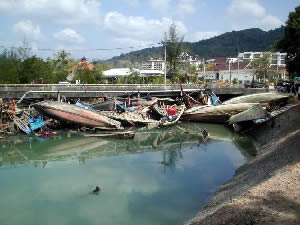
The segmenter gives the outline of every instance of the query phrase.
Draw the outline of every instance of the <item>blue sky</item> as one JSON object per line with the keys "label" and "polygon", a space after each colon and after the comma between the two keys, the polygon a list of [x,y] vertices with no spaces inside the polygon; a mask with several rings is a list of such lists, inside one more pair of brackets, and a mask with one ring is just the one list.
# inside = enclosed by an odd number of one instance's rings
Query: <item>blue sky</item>
{"label": "blue sky", "polygon": [[[106,59],[119,54],[143,48],[145,46],[160,42],[171,23],[175,23],[179,32],[184,36],[186,41],[197,41],[230,31],[257,27],[267,31],[283,25],[287,19],[289,12],[299,5],[299,0],[0,0],[0,46],[19,46],[25,38],[38,56],[42,57],[53,56],[58,49],[74,50],[83,49],[108,49],[124,48],[119,50],[99,51],[77,51],[71,52],[74,58],[85,56],[90,59]],[[53,51],[41,51],[36,49],[53,49]]]}

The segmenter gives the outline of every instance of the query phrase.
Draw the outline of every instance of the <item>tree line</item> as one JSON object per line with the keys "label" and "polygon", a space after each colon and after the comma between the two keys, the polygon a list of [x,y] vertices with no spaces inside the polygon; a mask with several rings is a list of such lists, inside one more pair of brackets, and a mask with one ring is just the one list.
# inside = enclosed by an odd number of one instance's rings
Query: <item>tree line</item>
{"label": "tree line", "polygon": [[67,81],[68,76],[73,73],[72,82],[76,80],[80,80],[85,83],[106,83],[106,80],[103,75],[104,70],[110,69],[110,66],[102,63],[96,60],[91,62],[94,66],[94,70],[89,70],[83,67],[77,67],[75,71],[71,69],[80,62],[78,60],[72,59],[69,53],[64,50],[59,51],[52,56],[45,59],[39,57],[33,54],[31,49],[25,40],[21,46],[16,48],[4,49],[0,52],[0,83],[7,84],[18,84],[43,83],[57,83],[61,81]]}

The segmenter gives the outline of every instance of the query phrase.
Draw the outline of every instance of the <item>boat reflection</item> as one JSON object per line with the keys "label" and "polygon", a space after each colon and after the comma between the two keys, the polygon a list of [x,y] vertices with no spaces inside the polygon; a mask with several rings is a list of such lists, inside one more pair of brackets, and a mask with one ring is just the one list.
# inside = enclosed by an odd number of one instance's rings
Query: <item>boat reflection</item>
{"label": "boat reflection", "polygon": [[[166,167],[174,168],[177,161],[182,158],[181,150],[188,147],[199,146],[201,148],[213,141],[232,141],[246,158],[251,157],[251,153],[247,152],[247,144],[241,145],[240,142],[241,138],[224,126],[219,125],[207,124],[184,123],[170,128],[161,128],[149,130],[138,130],[135,135],[134,139],[99,138],[76,136],[69,137],[65,134],[58,136],[45,138],[35,137],[30,137],[25,139],[15,138],[10,141],[6,140],[1,142],[0,159],[0,166],[10,165],[15,166],[22,164],[32,164],[37,167],[46,167],[48,161],[56,161],[63,160],[78,159],[80,164],[84,164],[89,159],[97,157],[104,157],[117,156],[125,154],[130,154],[147,152],[162,151],[162,159],[160,163]],[[203,137],[200,131],[206,126],[212,138],[208,140],[208,143],[203,143]]]}

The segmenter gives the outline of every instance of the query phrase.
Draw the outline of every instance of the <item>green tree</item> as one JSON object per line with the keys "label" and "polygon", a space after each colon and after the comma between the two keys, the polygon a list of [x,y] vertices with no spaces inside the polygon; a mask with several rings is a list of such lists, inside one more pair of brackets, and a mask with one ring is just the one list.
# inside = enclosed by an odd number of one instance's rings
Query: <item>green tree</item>
{"label": "green tree", "polygon": [[10,50],[4,49],[2,53],[0,55],[0,83],[12,83],[16,84],[19,83],[19,75],[18,70],[20,63],[20,61],[17,55],[17,52],[13,50]]}
{"label": "green tree", "polygon": [[287,68],[290,75],[290,79],[300,74],[300,6],[299,6],[295,8],[295,11],[290,12],[288,19],[286,23],[285,31],[283,39],[282,39],[275,44],[277,50],[282,51],[287,53],[286,60]]}
{"label": "green tree", "polygon": [[103,72],[103,71],[111,69],[111,67],[109,65],[103,64],[97,62],[92,64],[94,64],[95,75],[96,83],[107,83],[107,78],[104,77]]}
{"label": "green tree", "polygon": [[128,76],[127,80],[129,84],[137,84],[142,83],[142,77],[141,77],[139,72],[135,71],[132,71],[130,75]]}
{"label": "green tree", "polygon": [[270,62],[271,52],[263,52],[261,57],[252,61],[251,64],[251,65],[255,70],[255,74],[257,78],[265,80],[268,79],[269,82],[270,80],[271,71],[270,66]]}
{"label": "green tree", "polygon": [[42,79],[49,83],[52,81],[53,77],[53,72],[54,68],[48,62],[44,62],[43,59],[39,58],[35,56],[31,56],[33,57],[28,58],[21,62],[20,66],[19,71],[20,76],[19,77],[20,83],[24,83],[24,84],[32,82],[39,83]]}
{"label": "green tree", "polygon": [[71,69],[73,65],[74,67],[74,63],[70,58],[70,53],[69,53],[64,50],[60,50],[62,51],[57,52],[54,57],[54,62],[55,68],[54,75],[55,73],[54,79],[54,83],[58,83],[60,81],[64,81],[68,78],[66,77],[71,73]]}
{"label": "green tree", "polygon": [[24,38],[22,42],[22,45],[17,48],[17,52],[18,56],[19,57],[21,61],[25,61],[23,60],[30,58],[32,55],[32,49],[29,45],[28,41]]}
{"label": "green tree", "polygon": [[81,67],[77,67],[77,68],[74,72],[75,76],[74,76],[73,80],[80,80],[86,84],[95,84],[97,81],[96,77],[97,77],[96,71],[94,70],[90,70],[87,68],[83,66]]}
{"label": "green tree", "polygon": [[184,37],[179,35],[177,31],[176,25],[173,22],[169,28],[168,37],[166,34],[165,36],[165,40],[162,42],[167,45],[166,46],[167,57],[167,61],[169,64],[169,72],[170,74],[174,74],[177,72],[178,60],[179,55],[182,53],[183,49],[183,43]]}

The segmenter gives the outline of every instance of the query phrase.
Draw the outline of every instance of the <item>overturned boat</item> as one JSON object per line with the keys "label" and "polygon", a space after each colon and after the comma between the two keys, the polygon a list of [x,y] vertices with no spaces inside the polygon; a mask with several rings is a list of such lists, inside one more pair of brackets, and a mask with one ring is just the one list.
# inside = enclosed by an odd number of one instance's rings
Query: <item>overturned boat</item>
{"label": "overturned boat", "polygon": [[44,115],[55,119],[78,124],[89,127],[108,130],[122,129],[120,122],[116,121],[92,111],[71,104],[60,102],[48,101],[44,101],[34,104],[33,106],[37,111]]}
{"label": "overturned boat", "polygon": [[229,104],[248,103],[252,103],[269,104],[273,102],[283,101],[287,101],[288,100],[290,96],[288,95],[276,93],[259,93],[257,94],[253,94],[242,96],[236,97],[231,99],[224,102],[222,103],[225,104]]}
{"label": "overturned boat", "polygon": [[204,122],[208,122],[225,123],[228,121],[231,116],[247,110],[255,105],[258,105],[255,103],[242,103],[238,104],[232,104],[210,105],[202,105],[193,107],[185,111],[181,117],[181,119],[187,121]]}

